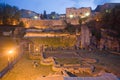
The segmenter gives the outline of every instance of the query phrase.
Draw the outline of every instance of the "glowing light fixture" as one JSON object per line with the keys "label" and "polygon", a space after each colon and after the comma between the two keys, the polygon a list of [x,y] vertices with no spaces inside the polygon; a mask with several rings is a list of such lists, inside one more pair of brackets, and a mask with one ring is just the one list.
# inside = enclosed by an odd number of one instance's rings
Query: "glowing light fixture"
{"label": "glowing light fixture", "polygon": [[85,16],[81,16],[81,18],[85,18]]}
{"label": "glowing light fixture", "polygon": [[36,48],[36,52],[37,51],[40,49]]}
{"label": "glowing light fixture", "polygon": [[34,16],[34,19],[38,19],[38,16]]}
{"label": "glowing light fixture", "polygon": [[89,16],[91,14],[88,12],[84,14],[86,15],[84,16]]}
{"label": "glowing light fixture", "polygon": [[15,51],[12,50],[9,50],[8,53],[11,54]]}
{"label": "glowing light fixture", "polygon": [[71,18],[75,17],[71,14],[71,15],[68,16]]}
{"label": "glowing light fixture", "polygon": [[55,19],[55,16],[52,16],[52,19]]}

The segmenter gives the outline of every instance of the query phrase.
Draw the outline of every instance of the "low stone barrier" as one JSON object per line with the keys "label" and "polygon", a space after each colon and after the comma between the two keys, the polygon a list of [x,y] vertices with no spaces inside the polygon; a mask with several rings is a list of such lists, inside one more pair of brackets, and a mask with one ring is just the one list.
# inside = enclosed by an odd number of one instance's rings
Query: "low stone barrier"
{"label": "low stone barrier", "polygon": [[51,68],[55,71],[58,71],[65,70],[72,73],[81,73],[86,72],[90,74],[94,71],[95,67],[94,69],[94,66],[80,66],[79,64],[73,65],[75,64],[68,64],[68,67],[67,64],[64,65],[66,66],[62,65],[63,66],[59,65],[55,65]]}
{"label": "low stone barrier", "polygon": [[53,63],[49,61],[43,61],[43,59],[40,63],[43,65],[53,65]]}
{"label": "low stone barrier", "polygon": [[[88,64],[84,65],[76,64],[65,64],[61,65],[56,63],[53,57],[50,57],[48,58],[45,59],[44,57],[42,61],[41,59],[41,64],[46,65],[53,65],[52,68],[53,71],[60,71],[65,70],[72,73],[81,73],[86,72],[90,74],[94,71],[95,67],[89,64],[88,65],[89,61],[88,60],[92,61],[93,63],[97,61],[93,59],[82,59],[85,60],[85,62]],[[88,61],[88,63],[87,62],[86,61]]]}
{"label": "low stone barrier", "polygon": [[40,63],[43,65],[52,65],[56,64],[56,63],[53,57],[48,57],[50,58],[45,58],[47,59],[43,58]]}
{"label": "low stone barrier", "polygon": [[56,65],[52,66],[52,70],[55,71],[61,71],[62,69],[61,65],[57,64],[59,65]]}
{"label": "low stone barrier", "polygon": [[38,56],[34,55],[29,55],[29,58],[35,60],[36,59],[40,59],[42,57],[40,56],[36,55]]}
{"label": "low stone barrier", "polygon": [[97,62],[97,60],[96,59],[88,58],[83,58],[82,60],[83,62],[92,64]]}
{"label": "low stone barrier", "polygon": [[78,64],[65,64],[62,66],[67,67],[74,67],[72,66],[80,67],[82,65]]}

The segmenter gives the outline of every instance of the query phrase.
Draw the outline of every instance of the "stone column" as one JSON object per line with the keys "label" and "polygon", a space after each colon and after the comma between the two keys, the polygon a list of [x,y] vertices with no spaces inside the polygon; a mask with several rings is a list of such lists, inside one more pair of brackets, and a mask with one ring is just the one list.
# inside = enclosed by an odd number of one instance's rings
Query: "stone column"
{"label": "stone column", "polygon": [[87,48],[90,44],[91,33],[89,29],[86,25],[82,25],[81,28],[81,48]]}

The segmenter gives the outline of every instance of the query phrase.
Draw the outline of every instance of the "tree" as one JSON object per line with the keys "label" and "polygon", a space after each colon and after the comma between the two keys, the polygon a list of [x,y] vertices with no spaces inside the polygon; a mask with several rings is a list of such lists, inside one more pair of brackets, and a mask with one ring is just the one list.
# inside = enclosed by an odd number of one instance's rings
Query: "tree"
{"label": "tree", "polygon": [[112,9],[111,10],[110,12],[104,12],[102,15],[102,21],[101,19],[102,28],[103,28],[107,29],[112,30],[118,33],[117,37],[120,37],[120,6],[116,6]]}
{"label": "tree", "polygon": [[25,25],[23,21],[22,20],[19,24],[20,27],[25,27]]}
{"label": "tree", "polygon": [[17,25],[17,22],[19,22],[20,15],[19,10],[16,6],[11,6],[7,4],[2,4],[1,2],[0,7],[0,18],[4,26],[5,25]]}
{"label": "tree", "polygon": [[64,29],[71,34],[75,33],[76,32],[76,28],[72,25],[69,23],[67,23],[67,27]]}
{"label": "tree", "polygon": [[44,9],[44,14],[43,15],[44,19],[47,19],[47,15],[45,10]]}

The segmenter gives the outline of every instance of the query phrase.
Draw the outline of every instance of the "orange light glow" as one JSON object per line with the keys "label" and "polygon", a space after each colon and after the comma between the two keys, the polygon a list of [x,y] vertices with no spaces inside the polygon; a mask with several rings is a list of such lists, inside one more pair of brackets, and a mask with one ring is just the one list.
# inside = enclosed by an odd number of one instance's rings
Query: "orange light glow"
{"label": "orange light glow", "polygon": [[13,50],[9,50],[8,52],[9,54],[13,54],[14,51]]}

